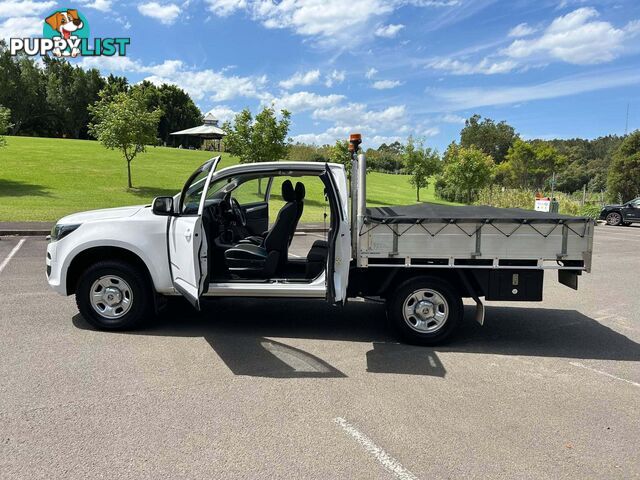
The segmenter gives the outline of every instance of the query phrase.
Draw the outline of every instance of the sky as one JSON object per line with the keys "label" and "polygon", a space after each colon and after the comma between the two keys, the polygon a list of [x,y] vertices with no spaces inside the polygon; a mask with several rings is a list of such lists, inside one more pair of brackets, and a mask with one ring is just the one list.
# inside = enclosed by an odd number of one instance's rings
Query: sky
{"label": "sky", "polygon": [[510,123],[523,138],[592,138],[609,134],[620,134],[640,127],[640,3],[636,0],[508,0],[214,0],[158,1],[81,0],[62,4],[55,1],[0,0],[0,38],[41,36],[44,17],[58,9],[77,8],[87,17],[92,37],[131,37],[126,57],[82,57],[71,62],[128,78],[131,83],[146,80],[176,84],[188,92],[203,112],[211,112],[223,122],[247,106],[254,112],[266,104],[292,112],[291,138],[295,141],[323,144],[346,138],[350,132],[361,132],[366,148],[415,136],[441,151],[458,136],[466,117],[476,114]]}

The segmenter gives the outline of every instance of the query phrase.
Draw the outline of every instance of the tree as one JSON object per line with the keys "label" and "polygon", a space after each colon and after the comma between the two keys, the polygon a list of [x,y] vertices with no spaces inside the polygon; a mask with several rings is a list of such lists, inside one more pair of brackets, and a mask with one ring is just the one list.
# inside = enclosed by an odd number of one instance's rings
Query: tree
{"label": "tree", "polygon": [[97,69],[91,69],[86,71],[78,66],[73,66],[65,60],[43,57],[43,61],[45,65],[46,87],[46,102],[49,107],[49,121],[54,135],[69,138],[86,138],[89,115],[88,107],[99,99],[99,93],[103,88],[105,84]]}
{"label": "tree", "polygon": [[[230,122],[223,123],[223,129],[226,133],[225,144],[225,149],[231,154],[239,157],[241,163],[276,161],[287,158],[290,145],[288,134],[290,123],[290,113],[286,110],[281,110],[281,120],[277,119],[273,108],[265,107],[254,119],[248,107],[235,116],[233,127]],[[262,185],[259,179],[258,188],[258,193],[262,194]]]}
{"label": "tree", "polygon": [[11,114],[10,110],[8,108],[0,106],[0,147],[6,146],[6,139],[2,136],[8,131],[11,126],[10,122]]}
{"label": "tree", "polygon": [[345,140],[337,140],[335,144],[331,148],[329,152],[329,162],[336,163],[344,165],[347,175],[350,184],[351,179],[352,165],[352,160],[351,153],[349,150],[349,141]]}
{"label": "tree", "polygon": [[223,128],[226,134],[225,143],[225,149],[231,154],[239,157],[241,163],[276,161],[287,157],[289,146],[288,132],[290,125],[290,113],[285,110],[281,111],[281,119],[277,120],[274,109],[266,106],[254,119],[249,109],[245,109],[235,116],[233,125],[229,122],[224,123]]}
{"label": "tree", "polygon": [[104,87],[100,93],[100,97],[104,99],[111,99],[120,93],[125,93],[129,91],[129,87],[128,80],[124,77],[115,76],[111,73],[106,79]]}
{"label": "tree", "polygon": [[613,155],[613,159],[610,166],[607,181],[608,193],[611,200],[617,202],[619,197],[625,202],[640,195],[640,130],[636,130],[627,137]]}
{"label": "tree", "polygon": [[90,108],[94,120],[89,126],[90,133],[103,144],[107,149],[120,150],[127,163],[128,181],[128,187],[132,189],[131,170],[131,163],[137,154],[145,151],[147,145],[157,143],[157,130],[159,121],[162,114],[161,110],[157,109],[150,111],[146,109],[143,96],[137,91],[125,93],[118,93],[111,99],[103,97]]}
{"label": "tree", "polygon": [[491,156],[496,164],[502,163],[505,159],[509,149],[517,138],[519,138],[514,129],[504,121],[496,123],[491,119],[487,118],[481,120],[481,116],[476,114],[465,121],[465,126],[461,131],[460,145],[465,148],[475,146],[485,153]]}
{"label": "tree", "polygon": [[562,155],[549,143],[536,141],[526,142],[517,138],[509,151],[504,162],[497,167],[496,174],[498,182],[515,187],[543,189],[547,180],[559,169],[564,165],[566,158]]}
{"label": "tree", "polygon": [[493,158],[476,147],[468,147],[470,148],[459,147],[454,143],[450,148],[443,166],[443,171],[438,181],[441,186],[440,191],[444,191],[447,198],[459,198],[461,195],[469,204],[473,201],[478,190],[488,185],[492,182],[494,166]]}
{"label": "tree", "polygon": [[157,88],[158,94],[158,107],[162,110],[163,114],[160,121],[158,135],[163,142],[168,143],[171,132],[187,129],[201,124],[203,120],[201,111],[185,91],[174,85],[163,84]]}
{"label": "tree", "polygon": [[440,166],[440,158],[436,150],[423,146],[422,142],[415,142],[413,138],[409,137],[403,153],[406,171],[411,176],[409,181],[416,189],[416,201],[420,203],[420,190],[428,186],[430,177],[438,173]]}

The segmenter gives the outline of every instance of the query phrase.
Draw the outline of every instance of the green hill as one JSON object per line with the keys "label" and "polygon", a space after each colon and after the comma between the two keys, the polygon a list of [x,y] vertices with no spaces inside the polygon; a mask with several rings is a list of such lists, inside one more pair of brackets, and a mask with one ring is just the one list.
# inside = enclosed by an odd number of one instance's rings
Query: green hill
{"label": "green hill", "polygon": [[[126,189],[126,164],[117,151],[107,150],[94,141],[23,137],[6,137],[8,146],[0,149],[0,221],[53,221],[72,212],[134,204],[150,203],[155,196],[172,195],[178,192],[191,172],[216,153],[160,147],[150,147],[146,153],[138,156],[132,163],[133,190]],[[368,174],[368,203],[373,206],[407,204],[415,203],[415,192],[404,175],[393,175],[374,172]],[[322,221],[324,209],[316,202],[311,202],[305,210],[302,222]],[[238,162],[237,158],[223,153],[220,169]],[[427,190],[421,192],[421,197],[427,201],[435,201],[431,185]],[[322,199],[321,189],[312,188],[308,197]]]}

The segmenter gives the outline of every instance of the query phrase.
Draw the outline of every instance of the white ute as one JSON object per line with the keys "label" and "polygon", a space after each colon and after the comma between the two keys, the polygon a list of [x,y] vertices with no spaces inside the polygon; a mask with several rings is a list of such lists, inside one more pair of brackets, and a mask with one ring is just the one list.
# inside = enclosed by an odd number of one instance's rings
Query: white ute
{"label": "white ute", "polygon": [[[484,309],[481,299],[505,301],[541,301],[544,270],[557,269],[560,282],[577,290],[578,274],[590,271],[594,221],[589,219],[526,210],[471,206],[452,207],[427,204],[399,207],[366,208],[366,159],[359,151],[360,135],[351,136],[353,168],[350,188],[343,165],[306,162],[281,162],[246,164],[216,170],[220,157],[209,160],[191,175],[181,192],[173,197],[157,197],[152,205],[98,210],[70,215],[59,220],[52,231],[46,258],[48,283],[62,295],[75,294],[80,314],[94,326],[103,329],[128,329],[157,312],[164,296],[182,295],[199,310],[202,296],[322,298],[333,304],[342,304],[350,297],[368,297],[386,300],[389,318],[403,340],[424,345],[440,343],[449,338],[463,318],[462,297],[476,300],[476,321],[484,322]],[[287,253],[305,204],[305,181],[321,182],[329,209],[329,226],[326,240],[316,240],[305,258],[294,258]],[[282,204],[275,221],[269,226],[269,206],[274,197]],[[260,187],[247,195],[251,181]],[[273,185],[281,185],[281,192],[271,192]]]}

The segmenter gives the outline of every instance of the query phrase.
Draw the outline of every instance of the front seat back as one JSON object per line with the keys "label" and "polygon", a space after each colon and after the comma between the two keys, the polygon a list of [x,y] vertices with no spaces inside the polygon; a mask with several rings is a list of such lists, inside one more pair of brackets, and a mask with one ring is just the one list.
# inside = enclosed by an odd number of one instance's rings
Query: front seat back
{"label": "front seat back", "polygon": [[278,264],[281,266],[286,263],[288,256],[288,248],[290,240],[295,230],[298,216],[298,206],[294,189],[290,180],[285,180],[282,185],[282,197],[286,203],[280,210],[273,226],[268,233],[266,237],[263,246],[269,254],[273,251],[278,252],[279,256]]}
{"label": "front seat back", "polygon": [[298,181],[295,186],[295,193],[296,201],[298,209],[296,218],[294,222],[293,229],[289,240],[289,244],[291,244],[294,235],[298,224],[303,212],[304,206],[304,201],[306,192],[304,184]]}

